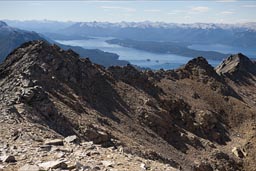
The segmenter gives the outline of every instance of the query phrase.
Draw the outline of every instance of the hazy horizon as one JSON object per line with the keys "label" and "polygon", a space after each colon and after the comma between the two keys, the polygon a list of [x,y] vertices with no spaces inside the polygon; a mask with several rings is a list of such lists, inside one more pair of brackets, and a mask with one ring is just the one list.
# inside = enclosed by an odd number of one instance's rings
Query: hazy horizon
{"label": "hazy horizon", "polygon": [[100,21],[94,20],[88,21],[90,20],[84,21],[74,21],[70,20],[66,21],[57,20],[41,19],[24,20],[12,19],[0,19],[0,21],[10,21],[27,22],[54,22],[67,23],[71,22],[76,23],[87,23],[91,22],[104,23],[120,23],[124,22],[131,23],[141,23],[145,22],[158,23],[177,24],[228,24],[230,25],[235,24],[252,23],[256,23],[256,21],[240,22],[233,23],[217,22],[202,22],[184,23],[173,22],[157,21],[143,20],[145,21],[118,21],[114,22],[108,21]]}
{"label": "hazy horizon", "polygon": [[77,22],[91,22],[95,21],[100,22],[110,22],[114,23],[123,21],[128,22],[141,22],[146,21],[172,23],[184,23],[188,24],[193,23],[223,23],[232,24],[239,23],[256,22],[256,1],[222,0],[213,0],[211,1],[0,1],[0,20],[44,20],[66,22],[70,21]]}

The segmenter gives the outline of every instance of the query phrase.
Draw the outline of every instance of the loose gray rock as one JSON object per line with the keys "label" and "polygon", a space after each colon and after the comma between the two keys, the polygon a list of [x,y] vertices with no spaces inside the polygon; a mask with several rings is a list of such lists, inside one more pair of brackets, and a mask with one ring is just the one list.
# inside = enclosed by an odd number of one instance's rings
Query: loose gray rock
{"label": "loose gray rock", "polygon": [[27,79],[23,79],[22,81],[21,79],[23,87],[27,88],[28,87],[32,87],[33,86],[33,82],[32,81]]}
{"label": "loose gray rock", "polygon": [[101,144],[111,141],[111,137],[106,133],[102,131],[92,129],[89,129],[85,130],[85,135],[88,139],[89,140],[93,141],[93,143],[97,144]]}
{"label": "loose gray rock", "polygon": [[40,171],[40,168],[37,166],[35,165],[31,165],[27,164],[25,165],[18,169],[20,170],[17,171]]}
{"label": "loose gray rock", "polygon": [[39,164],[39,168],[40,167],[46,170],[53,169],[59,169],[57,168],[65,169],[67,168],[67,164],[63,161],[57,160],[55,161],[50,161]]}
{"label": "loose gray rock", "polygon": [[3,171],[4,167],[3,165],[0,165],[0,171]]}
{"label": "loose gray rock", "polygon": [[69,143],[73,143],[77,141],[78,139],[76,135],[71,135],[73,136],[69,136],[64,139],[65,142]]}
{"label": "loose gray rock", "polygon": [[238,157],[240,158],[244,158],[246,156],[246,152],[242,149],[238,147],[234,147],[232,150],[233,154]]}
{"label": "loose gray rock", "polygon": [[63,142],[63,140],[61,139],[55,139],[51,140],[46,140],[44,144],[47,145],[60,145],[60,146],[64,145]]}
{"label": "loose gray rock", "polygon": [[101,161],[102,164],[106,167],[113,167],[114,162],[110,161]]}
{"label": "loose gray rock", "polygon": [[39,151],[51,151],[52,146],[50,145],[42,145],[41,147],[40,145]]}

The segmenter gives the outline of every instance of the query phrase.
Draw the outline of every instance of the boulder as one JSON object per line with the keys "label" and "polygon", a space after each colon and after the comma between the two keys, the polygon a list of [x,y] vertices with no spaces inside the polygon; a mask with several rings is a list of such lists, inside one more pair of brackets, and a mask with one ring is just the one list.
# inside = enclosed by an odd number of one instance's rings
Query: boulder
{"label": "boulder", "polygon": [[238,147],[234,147],[232,150],[232,153],[236,156],[240,158],[243,158],[247,155],[245,151],[244,150],[244,149]]}
{"label": "boulder", "polygon": [[73,143],[78,141],[78,137],[75,135],[71,135],[73,136],[69,136],[64,139],[65,142],[69,143]]}
{"label": "boulder", "polygon": [[14,156],[10,155],[5,155],[0,157],[0,161],[8,163],[16,162],[16,160]]}
{"label": "boulder", "polygon": [[97,144],[101,144],[111,141],[111,140],[110,136],[106,133],[98,130],[92,129],[86,129],[85,131],[85,135],[89,141],[90,140],[94,142],[93,143]]}

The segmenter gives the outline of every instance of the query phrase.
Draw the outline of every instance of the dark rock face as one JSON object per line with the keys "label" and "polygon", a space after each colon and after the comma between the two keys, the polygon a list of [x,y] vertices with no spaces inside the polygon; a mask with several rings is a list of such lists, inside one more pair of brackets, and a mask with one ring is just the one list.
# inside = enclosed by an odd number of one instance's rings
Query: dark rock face
{"label": "dark rock face", "polygon": [[[122,145],[130,153],[168,163],[173,166],[188,169],[194,168],[198,170],[224,169],[228,170],[234,168],[241,169],[241,164],[234,159],[225,151],[221,157],[212,155],[215,150],[229,149],[226,142],[233,141],[232,133],[233,129],[239,131],[243,124],[252,118],[253,107],[246,104],[241,100],[238,92],[226,82],[225,77],[217,74],[204,58],[200,57],[190,61],[181,69],[170,71],[140,71],[129,65],[125,67],[111,67],[107,69],[99,65],[91,63],[89,59],[81,59],[78,54],[70,50],[65,51],[55,45],[51,45],[43,41],[33,41],[24,44],[12,52],[0,66],[0,108],[1,112],[0,122],[5,123],[27,124],[31,123],[39,125],[36,129],[46,128],[60,136],[76,135],[82,141],[91,141],[96,144],[100,144],[105,147]],[[211,164],[203,163],[202,158],[211,155]],[[241,116],[238,123],[234,123],[234,116]],[[199,165],[195,165],[194,161],[199,161]],[[19,140],[19,135],[14,137]]]}
{"label": "dark rock face", "polygon": [[177,70],[180,76],[180,78],[185,78],[202,77],[206,77],[206,78],[205,80],[202,81],[206,82],[208,77],[212,77],[217,80],[219,80],[221,79],[216,73],[214,70],[214,68],[209,64],[205,58],[201,57],[197,57],[197,58],[190,60],[185,66],[180,69]]}
{"label": "dark rock face", "polygon": [[249,72],[255,74],[256,72],[255,64],[247,57],[240,53],[239,54],[233,55],[232,55],[225,60],[218,66],[216,68],[216,72],[219,74],[234,74],[240,72]]}
{"label": "dark rock face", "polygon": [[124,67],[114,66],[109,68],[108,70],[113,74],[114,78],[122,81],[132,86],[145,91],[149,94],[153,96],[155,96],[162,91],[161,90],[159,87],[154,86],[153,82],[149,80],[148,76],[141,71],[139,71],[132,66],[133,65],[128,64],[128,65]]}
{"label": "dark rock face", "polygon": [[221,92],[223,95],[227,95],[237,97],[235,98],[240,98],[238,94],[226,83],[224,79],[217,74],[212,66],[208,63],[206,59],[202,57],[198,57],[189,61],[184,67],[182,67],[176,71],[178,73],[178,77],[181,79],[189,78],[190,79],[196,80],[205,84],[208,84],[211,88],[213,90],[217,92]]}
{"label": "dark rock face", "polygon": [[247,79],[252,76],[250,75],[255,75],[256,73],[256,66],[254,62],[252,61],[247,57],[240,53],[239,54],[233,55],[232,55],[223,61],[220,65],[215,68],[216,72],[220,75],[224,75],[235,81],[237,80],[239,82],[247,82],[248,84]]}

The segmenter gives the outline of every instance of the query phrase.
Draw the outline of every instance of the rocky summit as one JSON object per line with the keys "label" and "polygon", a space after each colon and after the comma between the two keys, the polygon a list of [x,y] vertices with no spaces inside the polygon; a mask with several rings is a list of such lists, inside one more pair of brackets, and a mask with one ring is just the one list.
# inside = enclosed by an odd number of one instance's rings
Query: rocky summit
{"label": "rocky summit", "polygon": [[228,76],[238,80],[238,82],[241,81],[241,77],[245,77],[246,80],[249,75],[253,75],[252,76],[256,74],[256,64],[247,57],[240,53],[239,54],[233,55],[232,55],[223,61],[221,65],[220,65],[216,68],[216,72],[219,74],[224,74]]}
{"label": "rocky summit", "polygon": [[123,67],[115,66],[107,68],[94,64],[88,59],[83,59],[71,50],[64,51],[56,45],[52,45],[42,41],[32,41],[24,44],[12,52],[0,66],[0,170],[11,171],[67,170],[88,171],[102,170],[107,171],[123,171],[127,170],[141,171],[145,170],[166,171],[255,171],[256,149],[256,94],[255,96],[256,86],[255,64],[248,58],[241,54],[229,57],[215,69],[202,57],[191,60],[183,67],[176,70],[140,71],[130,65]]}

